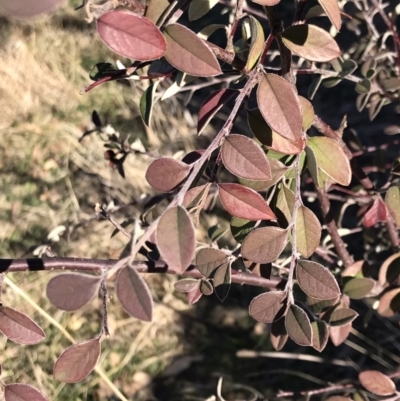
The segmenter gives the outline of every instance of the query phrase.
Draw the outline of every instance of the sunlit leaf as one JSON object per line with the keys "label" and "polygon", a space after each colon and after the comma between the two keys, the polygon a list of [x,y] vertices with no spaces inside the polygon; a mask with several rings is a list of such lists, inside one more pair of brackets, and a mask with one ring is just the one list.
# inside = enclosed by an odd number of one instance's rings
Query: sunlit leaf
{"label": "sunlit leaf", "polygon": [[98,33],[103,42],[115,52],[125,57],[141,61],[154,60],[163,56],[166,50],[166,41],[160,30],[147,18],[135,13],[125,10],[114,10],[104,14],[98,19],[97,24]]}
{"label": "sunlit leaf", "polygon": [[312,344],[313,348],[320,352],[322,352],[326,346],[329,336],[329,330],[328,326],[325,321],[319,320],[315,321],[311,323],[312,333],[313,331],[312,340],[313,338]]}
{"label": "sunlit leaf", "polygon": [[287,293],[284,291],[269,291],[271,292],[264,293],[254,298],[251,302],[249,308],[249,313],[254,319],[264,323],[271,323],[275,320],[276,316],[283,306],[287,297]]}
{"label": "sunlit leaf", "polygon": [[318,219],[312,211],[305,206],[301,205],[297,210],[296,219],[296,229],[297,251],[307,258],[311,256],[314,252],[318,246],[320,242],[321,233],[322,229],[320,223]]}
{"label": "sunlit leaf", "polygon": [[346,340],[350,333],[352,326],[351,322],[349,324],[342,326],[335,326],[329,327],[329,332],[330,338],[332,342],[335,346],[339,346],[341,344]]}
{"label": "sunlit leaf", "polygon": [[168,157],[162,157],[162,158],[154,160],[149,166],[146,172],[146,179],[152,187],[160,191],[168,192],[180,184],[188,176],[191,166],[181,161]]}
{"label": "sunlit leaf", "polygon": [[0,4],[0,15],[3,15],[19,19],[28,19],[51,11],[64,1],[62,0],[43,0],[39,1],[25,0],[2,0]]}
{"label": "sunlit leaf", "polygon": [[293,192],[285,185],[284,184],[280,190],[279,190],[277,199],[276,206],[282,213],[286,219],[287,223],[290,223],[293,210],[294,206],[295,196]]}
{"label": "sunlit leaf", "polygon": [[318,0],[327,15],[332,23],[335,27],[337,31],[340,31],[341,25],[342,24],[340,10],[337,0]]}
{"label": "sunlit leaf", "polygon": [[344,278],[343,293],[350,297],[352,299],[361,299],[368,295],[371,292],[375,285],[375,281],[371,279],[367,278]]}
{"label": "sunlit leaf", "polygon": [[264,227],[253,230],[245,239],[242,245],[242,256],[253,262],[260,263],[267,263],[272,262],[278,258],[287,244],[288,231],[278,227],[269,227]]}
{"label": "sunlit leaf", "polygon": [[43,395],[40,391],[33,387],[27,384],[17,383],[12,384],[5,385],[4,394],[4,400],[7,401],[49,401],[47,397]]}
{"label": "sunlit leaf", "polygon": [[198,279],[186,278],[181,280],[180,280],[175,283],[174,282],[174,287],[177,291],[184,292],[189,292],[193,290],[199,286],[199,281]]}
{"label": "sunlit leaf", "polygon": [[250,15],[249,14],[248,20],[250,27],[251,40],[249,53],[245,68],[245,71],[251,71],[254,67],[263,51],[265,39],[264,32],[262,25],[259,23],[257,19]]}
{"label": "sunlit leaf", "polygon": [[368,391],[376,395],[383,396],[388,396],[394,394],[396,391],[396,387],[393,381],[386,375],[378,371],[372,370],[364,371],[359,374],[359,380],[362,386]]}
{"label": "sunlit leaf", "polygon": [[293,341],[299,345],[306,346],[312,345],[313,341],[313,333],[310,321],[306,313],[300,308],[292,303],[289,308],[286,315],[285,320],[285,325],[287,332],[289,336]]}
{"label": "sunlit leaf", "polygon": [[302,117],[302,127],[304,131],[307,131],[312,125],[314,120],[315,112],[314,114],[314,109],[310,101],[301,96],[298,97],[301,109]]}
{"label": "sunlit leaf", "polygon": [[396,186],[391,186],[386,193],[385,202],[390,213],[396,225],[400,228],[400,187]]}
{"label": "sunlit leaf", "polygon": [[393,317],[396,313],[400,311],[400,288],[395,288],[395,289],[385,292],[379,301],[379,305],[377,310],[380,315],[386,317]]}
{"label": "sunlit leaf", "polygon": [[296,266],[296,276],[301,289],[310,297],[321,299],[336,299],[340,294],[340,290],[336,280],[330,271],[326,268],[318,263],[301,259]]}
{"label": "sunlit leaf", "polygon": [[157,244],[161,255],[165,262],[171,267],[177,270],[178,273],[183,273],[189,266],[194,257],[196,242],[195,232],[193,224],[186,210],[180,206],[176,206],[166,211],[162,216],[158,224],[157,231]]}
{"label": "sunlit leaf", "polygon": [[1,306],[0,309],[0,330],[7,338],[16,343],[23,344],[34,344],[38,343],[44,339],[45,335],[42,329],[29,317],[23,313],[9,307]]}
{"label": "sunlit leaf", "polygon": [[385,260],[381,267],[379,271],[379,282],[381,286],[386,286],[384,285],[390,284],[397,280],[400,274],[400,252],[397,252]]}
{"label": "sunlit leaf", "polygon": [[313,313],[318,314],[325,311],[340,301],[340,297],[324,300],[307,296],[307,304],[310,309]]}
{"label": "sunlit leaf", "polygon": [[249,220],[274,220],[276,217],[262,196],[255,191],[251,189],[238,184],[226,183],[228,184],[219,184],[219,194],[221,202],[225,209],[233,216]]}
{"label": "sunlit leaf", "polygon": [[120,270],[117,278],[115,288],[118,299],[128,314],[136,318],[145,321],[152,321],[153,300],[147,284],[136,270],[129,266]]}
{"label": "sunlit leaf", "polygon": [[73,345],[64,351],[57,360],[54,366],[53,375],[55,379],[67,383],[76,383],[81,381],[91,373],[95,367],[99,358],[101,350],[100,343],[100,339],[96,338]]}
{"label": "sunlit leaf", "polygon": [[221,150],[222,161],[227,169],[233,174],[244,179],[255,180],[268,180],[272,177],[269,163],[262,149],[251,139],[242,135],[231,134],[225,138]]}
{"label": "sunlit leaf", "polygon": [[78,273],[64,273],[52,278],[47,285],[46,294],[50,301],[59,309],[67,311],[75,311],[86,305],[94,296],[98,291],[101,280],[101,277],[97,276]]}
{"label": "sunlit leaf", "polygon": [[199,250],[196,256],[196,266],[203,275],[208,278],[214,274],[218,268],[228,262],[228,258],[226,253],[218,249],[214,248],[203,248]]}
{"label": "sunlit leaf", "polygon": [[188,13],[189,17],[189,20],[192,21],[196,20],[200,18],[210,11],[217,3],[218,5],[218,0],[193,0],[190,4]]}
{"label": "sunlit leaf", "polygon": [[353,320],[357,318],[358,314],[358,313],[351,309],[347,308],[341,308],[339,309],[335,309],[331,315],[330,314],[329,322],[330,326],[342,326],[352,322]]}
{"label": "sunlit leaf", "polygon": [[323,29],[314,25],[304,24],[294,25],[286,29],[282,34],[282,38],[284,43],[293,53],[310,61],[323,62],[328,62],[340,56],[340,48],[332,37]]}
{"label": "sunlit leaf", "polygon": [[259,84],[257,91],[257,102],[262,115],[272,130],[287,139],[294,142],[298,141],[301,136],[302,130],[302,118],[299,101],[297,95],[293,86],[283,78],[275,74],[265,74]]}
{"label": "sunlit leaf", "polygon": [[222,72],[215,56],[208,46],[191,30],[179,24],[169,24],[165,30],[165,36],[167,44],[167,50],[164,56],[170,64],[181,71],[193,76],[199,76],[203,77],[219,75]]}
{"label": "sunlit leaf", "polygon": [[283,348],[287,341],[289,337],[286,330],[285,323],[285,316],[282,316],[282,317],[275,321],[271,324],[270,339],[272,345],[276,351],[280,351]]}
{"label": "sunlit leaf", "polygon": [[365,227],[371,227],[378,223],[379,222],[384,222],[388,219],[387,218],[388,211],[386,206],[382,199],[379,197],[380,198],[376,198],[372,205],[369,209],[365,214],[363,219],[363,223]]}

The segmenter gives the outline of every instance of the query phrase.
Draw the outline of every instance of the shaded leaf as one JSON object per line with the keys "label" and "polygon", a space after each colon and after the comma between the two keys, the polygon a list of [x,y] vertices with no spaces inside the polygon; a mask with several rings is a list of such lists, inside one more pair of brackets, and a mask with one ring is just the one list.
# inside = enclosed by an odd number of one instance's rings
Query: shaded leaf
{"label": "shaded leaf", "polygon": [[312,321],[311,326],[313,335],[312,336],[312,344],[313,348],[320,352],[324,351],[323,350],[326,346],[329,336],[329,330],[328,326],[325,321],[319,320],[317,320],[313,322]]}
{"label": "shaded leaf", "polygon": [[5,386],[4,393],[5,401],[49,401],[47,397],[43,395],[40,391],[33,387],[27,384],[15,383],[13,384],[9,384]]}
{"label": "shaded leaf", "polygon": [[288,336],[285,325],[285,316],[282,316],[282,317],[275,321],[271,324],[270,339],[272,345],[276,351],[280,351],[286,343],[288,339]]}
{"label": "shaded leaf", "polygon": [[379,301],[379,305],[377,310],[380,315],[386,317],[392,317],[396,313],[400,311],[400,288],[396,288],[387,292],[381,297]]}
{"label": "shaded leaf", "polygon": [[340,294],[340,290],[336,280],[330,271],[319,263],[305,260],[298,261],[296,268],[296,277],[301,288],[308,296],[319,299],[336,299]]}
{"label": "shaded leaf", "polygon": [[256,18],[250,15],[249,14],[247,21],[249,21],[251,38],[249,54],[246,62],[245,71],[248,72],[254,68],[257,63],[259,58],[263,52],[265,39],[263,28]]}
{"label": "shaded leaf", "polygon": [[293,341],[299,345],[306,346],[312,345],[313,341],[313,333],[310,321],[306,313],[300,308],[292,303],[289,308],[286,315],[285,320],[285,324],[287,332],[289,336]]}
{"label": "shaded leaf", "polygon": [[302,130],[302,118],[299,101],[297,95],[293,86],[283,78],[275,74],[265,74],[258,86],[257,93],[257,102],[262,115],[273,131],[289,140],[294,142],[298,141],[301,136]]}
{"label": "shaded leaf", "polygon": [[1,306],[0,309],[0,329],[7,338],[16,343],[23,344],[34,344],[38,343],[44,339],[45,335],[42,329],[29,317],[23,313],[9,307]]}
{"label": "shaded leaf", "polygon": [[318,314],[325,311],[340,301],[340,297],[335,298],[326,300],[323,300],[307,296],[307,304],[312,312],[316,314]]}
{"label": "shaded leaf", "polygon": [[167,44],[167,50],[164,56],[170,64],[181,71],[193,76],[199,76],[203,77],[219,75],[222,72],[215,56],[208,46],[193,32],[189,29],[179,24],[169,24],[165,30],[165,36]]}
{"label": "shaded leaf", "polygon": [[330,314],[329,322],[330,326],[342,326],[352,322],[353,320],[357,318],[358,314],[358,313],[351,309],[346,308],[343,308],[339,309],[335,309],[331,315]]}
{"label": "shaded leaf", "polygon": [[399,277],[400,273],[400,252],[399,252],[392,255],[384,261],[379,271],[379,282],[381,286],[385,286],[385,285],[393,283]]}
{"label": "shaded leaf", "polygon": [[342,326],[337,326],[329,327],[329,330],[330,338],[332,342],[335,346],[339,346],[341,344],[346,340],[350,333],[352,326],[351,322],[349,324]]}
{"label": "shaded leaf", "polygon": [[387,219],[387,214],[388,212],[387,208],[385,204],[380,197],[376,199],[375,200],[372,205],[369,209],[365,214],[363,219],[363,223],[365,227],[371,227],[375,225],[376,223],[381,222],[385,222]]}
{"label": "shaded leaf", "polygon": [[391,186],[388,190],[385,197],[385,202],[390,213],[396,225],[400,228],[400,187],[396,186]]}
{"label": "shaded leaf", "polygon": [[199,250],[196,256],[196,266],[201,273],[207,278],[212,276],[218,268],[228,262],[228,258],[226,253],[218,249],[214,248],[203,248]]}
{"label": "shaded leaf", "polygon": [[294,25],[284,30],[282,37],[284,43],[293,53],[310,61],[323,62],[327,62],[335,59],[340,56],[340,48],[332,37],[323,29],[314,25],[306,24],[301,24],[297,25]]}
{"label": "shaded leaf", "polygon": [[184,292],[189,292],[199,287],[199,283],[200,284],[198,279],[186,278],[181,280],[180,280],[175,283],[174,282],[174,287],[177,291]]}
{"label": "shaded leaf", "polygon": [[50,12],[63,2],[63,0],[44,0],[40,1],[24,0],[3,0],[0,4],[0,15],[3,15],[19,19],[27,19],[38,16],[38,15]]}
{"label": "shaded leaf", "polygon": [[204,129],[210,121],[215,115],[223,106],[225,104],[236,95],[240,92],[232,89],[224,88],[212,93],[206,98],[201,107],[198,114],[198,118],[197,131],[200,136]]}
{"label": "shaded leaf", "polygon": [[72,312],[79,309],[87,304],[94,296],[98,291],[101,280],[102,277],[78,273],[64,273],[52,278],[47,285],[46,294],[50,301],[59,309]]}
{"label": "shaded leaf", "polygon": [[380,84],[384,91],[396,91],[400,89],[400,78],[391,77],[393,78],[386,79],[381,81]]}
{"label": "shaded leaf", "polygon": [[278,227],[269,227],[264,227],[253,230],[245,239],[242,246],[242,256],[253,262],[260,263],[268,263],[276,260],[282,252],[287,243],[288,231]]}
{"label": "shaded leaf", "polygon": [[67,383],[76,383],[81,381],[91,373],[95,367],[99,358],[101,350],[100,343],[100,339],[96,338],[73,345],[64,351],[57,360],[54,366],[53,375],[55,379]]}
{"label": "shaded leaf", "polygon": [[141,116],[143,120],[147,126],[150,126],[152,116],[152,112],[154,103],[154,98],[158,84],[161,81],[157,80],[146,89],[143,93],[140,99],[139,107],[141,115]]}
{"label": "shaded leaf", "polygon": [[254,230],[254,225],[255,227],[256,222],[236,217],[232,217],[230,224],[230,227],[233,238],[239,243],[242,243],[247,235],[252,231]]}
{"label": "shaded leaf", "polygon": [[251,302],[249,306],[249,312],[250,316],[259,321],[265,323],[272,323],[275,319],[276,316],[283,306],[287,297],[287,293],[284,291],[269,291],[271,292],[264,293],[254,298]]}
{"label": "shaded leaf", "polygon": [[200,282],[200,286],[199,288],[202,294],[206,296],[208,296],[212,294],[214,290],[212,285],[209,281],[205,279],[201,279]]}
{"label": "shaded leaf", "polygon": [[162,215],[157,228],[157,244],[161,255],[165,262],[171,267],[177,270],[178,273],[183,273],[189,266],[194,256],[196,244],[195,230],[191,219],[185,209],[180,206],[176,206],[168,210]]}
{"label": "shaded leaf", "polygon": [[378,371],[372,370],[364,371],[360,373],[358,377],[361,384],[366,390],[376,395],[383,396],[388,396],[394,394],[396,391],[396,387],[393,381],[386,375]]}
{"label": "shaded leaf", "polygon": [[219,300],[223,302],[227,296],[230,290],[231,282],[231,267],[229,263],[225,263],[217,269],[215,273],[213,283],[214,287],[214,291]]}
{"label": "shaded leaf", "polygon": [[145,321],[152,321],[153,304],[153,300],[147,284],[137,271],[133,267],[128,266],[119,271],[115,287],[116,293],[119,301],[127,313],[136,318]]}
{"label": "shaded leaf", "polygon": [[318,246],[320,242],[321,233],[322,229],[320,223],[318,219],[312,211],[305,206],[301,205],[297,210],[296,219],[296,229],[297,251],[307,258],[311,256],[314,252]]}
{"label": "shaded leaf", "polygon": [[188,175],[191,167],[181,161],[168,157],[163,157],[153,161],[149,166],[146,172],[146,179],[152,187],[159,191],[168,192],[170,191],[180,184]]}
{"label": "shaded leaf", "polygon": [[255,180],[268,180],[272,178],[270,166],[265,154],[259,146],[251,139],[242,135],[231,134],[225,138],[221,150],[221,154],[222,160],[226,168],[233,174],[244,179]]}
{"label": "shaded leaf", "polygon": [[342,24],[340,10],[337,0],[318,0],[330,20],[335,27],[337,31],[340,31],[341,25]]}
{"label": "shaded leaf", "polygon": [[336,182],[347,187],[350,183],[351,179],[351,169],[349,161],[343,150],[337,142],[332,139],[324,137],[314,137],[309,139],[307,145],[311,148],[315,156],[317,165],[321,170]]}
{"label": "shaded leaf", "polygon": [[302,127],[304,131],[307,131],[312,125],[314,120],[315,112],[314,114],[314,109],[310,101],[299,95],[298,99],[300,104],[302,116]]}
{"label": "shaded leaf", "polygon": [[221,226],[218,224],[209,228],[207,231],[208,236],[212,242],[216,242],[226,234],[228,230],[228,228]]}
{"label": "shaded leaf", "polygon": [[154,60],[163,56],[166,51],[166,41],[160,30],[147,18],[135,13],[124,10],[115,10],[103,14],[97,21],[97,29],[100,37],[109,48],[122,56],[141,61]]}
{"label": "shaded leaf", "polygon": [[195,187],[186,192],[184,199],[181,205],[187,209],[190,209],[195,207],[199,205],[204,199],[204,197],[207,197],[209,190],[211,186],[211,183],[207,183],[207,184],[200,186]]}
{"label": "shaded leaf", "polygon": [[189,20],[192,21],[196,20],[200,18],[210,11],[217,3],[218,5],[218,0],[195,0],[190,3],[188,14],[189,16]]}
{"label": "shaded leaf", "polygon": [[249,220],[274,220],[276,217],[262,196],[255,191],[238,184],[226,183],[228,184],[219,184],[219,194],[221,202],[225,209],[233,216]]}
{"label": "shaded leaf", "polygon": [[362,299],[371,292],[375,285],[375,281],[371,279],[367,278],[344,278],[343,293],[350,297],[352,299]]}

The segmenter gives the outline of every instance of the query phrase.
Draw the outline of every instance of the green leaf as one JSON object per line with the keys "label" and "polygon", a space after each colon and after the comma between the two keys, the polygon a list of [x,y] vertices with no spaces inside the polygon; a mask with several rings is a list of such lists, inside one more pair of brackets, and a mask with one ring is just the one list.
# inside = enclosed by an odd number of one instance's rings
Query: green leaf
{"label": "green leaf", "polygon": [[190,4],[188,13],[189,17],[189,20],[192,21],[196,20],[200,18],[206,14],[217,4],[218,4],[218,0],[193,0]]}
{"label": "green leaf", "polygon": [[[247,72],[251,71],[257,63],[259,58],[262,53],[264,46],[265,38],[263,29],[261,25],[256,18],[250,15],[247,20],[250,26],[250,30],[251,40],[249,54],[246,64],[245,69],[246,73]],[[244,38],[246,42],[248,38]]]}
{"label": "green leaf", "polygon": [[329,336],[329,330],[328,326],[325,321],[319,320],[317,320],[311,323],[311,325],[313,334],[312,337],[313,340],[312,343],[313,348],[320,352],[324,351],[323,350],[326,346]]}
{"label": "green leaf", "polygon": [[156,91],[158,85],[160,81],[156,81],[146,89],[142,95],[140,101],[139,107],[141,115],[142,118],[146,125],[147,126],[149,127],[150,125],[154,103],[154,98]]}
{"label": "green leaf", "polygon": [[313,212],[308,208],[302,205],[297,209],[296,222],[296,229],[297,251],[307,258],[311,256],[314,252],[318,246],[320,241],[322,228],[319,221]]}
{"label": "green leaf", "polygon": [[351,309],[347,308],[343,308],[339,309],[335,309],[331,315],[330,314],[329,322],[330,326],[342,326],[352,322],[358,315],[358,313]]}
{"label": "green leaf", "polygon": [[239,243],[242,243],[248,234],[252,231],[253,231],[255,226],[256,222],[236,217],[232,217],[230,224],[230,227],[233,238]]}
{"label": "green leaf", "polygon": [[343,293],[350,297],[352,299],[362,299],[371,292],[375,285],[375,281],[371,279],[367,278],[354,278],[344,277],[343,280],[344,282]]}
{"label": "green leaf", "polygon": [[400,187],[398,186],[393,186],[388,189],[388,190],[385,197],[385,202],[390,213],[396,225],[400,228]]}

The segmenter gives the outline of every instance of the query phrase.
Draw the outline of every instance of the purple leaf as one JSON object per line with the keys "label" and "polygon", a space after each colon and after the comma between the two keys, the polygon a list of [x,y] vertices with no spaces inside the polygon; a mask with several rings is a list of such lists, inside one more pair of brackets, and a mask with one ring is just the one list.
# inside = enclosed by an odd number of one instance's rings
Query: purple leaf
{"label": "purple leaf", "polygon": [[30,385],[18,383],[13,383],[15,384],[10,384],[6,385],[4,391],[5,401],[49,401],[47,397],[43,395],[40,391]]}
{"label": "purple leaf", "polygon": [[386,375],[378,371],[371,370],[369,371],[364,371],[359,374],[359,380],[362,386],[368,391],[376,395],[381,396],[390,396],[396,392],[396,387],[393,381]]}
{"label": "purple leaf", "polygon": [[218,249],[212,248],[203,248],[199,250],[196,256],[196,266],[201,273],[207,278],[213,275],[218,268],[228,262],[228,258],[226,253]]}
{"label": "purple leaf", "polygon": [[326,345],[329,338],[329,330],[328,326],[325,321],[319,320],[317,320],[311,323],[311,325],[313,334],[312,337],[313,339],[312,344],[313,348],[320,352],[322,352]]}
{"label": "purple leaf", "polygon": [[342,326],[352,322],[358,315],[358,313],[351,309],[347,308],[341,308],[333,311],[329,318],[329,322],[330,326]]}
{"label": "purple leaf", "polygon": [[101,278],[97,276],[75,273],[64,273],[52,278],[47,285],[46,294],[50,301],[59,309],[67,311],[75,311],[86,305],[94,296],[98,290],[100,284]]}
{"label": "purple leaf", "polygon": [[141,61],[154,60],[163,56],[166,50],[166,41],[160,30],[147,18],[126,10],[116,10],[105,13],[98,19],[97,24],[98,33],[105,44],[117,53],[125,57]]}
{"label": "purple leaf", "polygon": [[283,306],[287,297],[287,293],[284,291],[269,291],[271,292],[264,293],[254,298],[251,302],[249,308],[249,313],[254,319],[264,323],[272,323]]}
{"label": "purple leaf", "polygon": [[0,309],[0,329],[7,338],[16,343],[23,344],[35,344],[43,340],[45,337],[43,330],[30,318],[28,316],[9,307],[1,306]]}
{"label": "purple leaf", "polygon": [[57,360],[54,366],[53,375],[55,379],[67,383],[76,383],[83,380],[85,378],[92,372],[96,365],[100,355],[101,350],[100,345],[100,339],[96,338],[77,344],[71,346],[64,351]]}
{"label": "purple leaf", "polygon": [[145,321],[152,321],[153,300],[147,284],[138,272],[133,268],[128,266],[120,270],[116,283],[116,292],[118,299],[127,313],[136,318]]}
{"label": "purple leaf", "polygon": [[300,308],[296,305],[292,304],[288,310],[286,315],[285,322],[286,329],[288,334],[291,339],[299,345],[306,346],[312,345],[313,341],[313,333],[310,321],[306,313]]}

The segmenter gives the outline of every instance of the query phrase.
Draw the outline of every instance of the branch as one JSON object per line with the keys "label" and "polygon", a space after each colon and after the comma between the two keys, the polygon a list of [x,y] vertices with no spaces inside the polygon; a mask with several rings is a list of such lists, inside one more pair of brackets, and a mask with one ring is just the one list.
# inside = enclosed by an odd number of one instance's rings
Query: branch
{"label": "branch", "polygon": [[[37,258],[31,259],[0,259],[0,273],[11,273],[29,271],[52,271],[56,270],[65,271],[74,271],[100,273],[104,270],[110,270],[120,261],[116,260],[107,260],[60,257],[44,259]],[[188,270],[182,274],[169,267],[162,261],[153,262],[135,261],[130,265],[141,273],[162,273],[195,278],[204,278],[204,275],[193,265],[189,266]],[[232,282],[243,285],[248,285],[267,288],[276,288],[281,283],[281,279],[266,279],[250,273],[232,270]]]}

